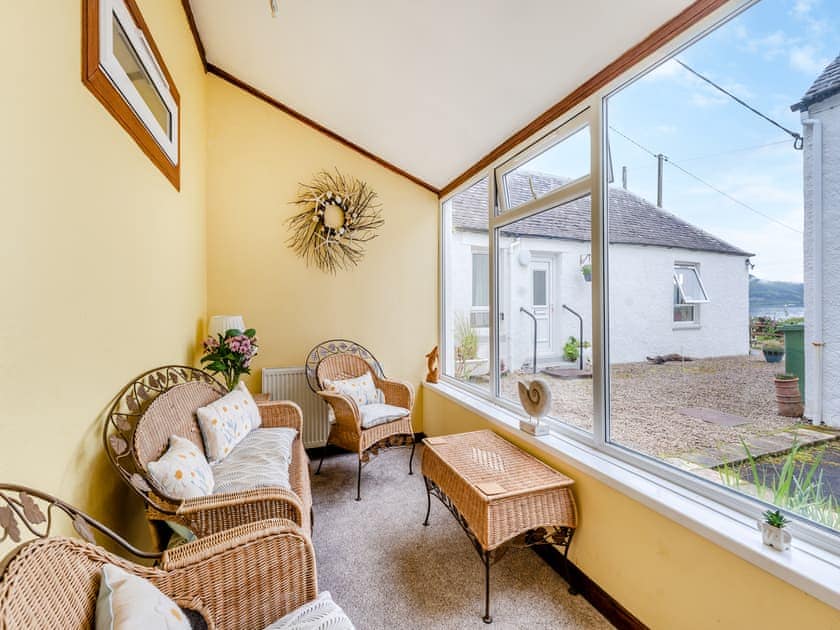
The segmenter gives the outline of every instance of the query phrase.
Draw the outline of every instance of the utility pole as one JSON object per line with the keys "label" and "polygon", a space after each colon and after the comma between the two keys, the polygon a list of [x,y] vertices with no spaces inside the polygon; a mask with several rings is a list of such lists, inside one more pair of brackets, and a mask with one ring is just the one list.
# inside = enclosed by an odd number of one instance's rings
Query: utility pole
{"label": "utility pole", "polygon": [[663,207],[663,173],[664,163],[667,159],[667,157],[660,153],[656,155],[657,161],[657,206],[661,208]]}
{"label": "utility pole", "polygon": [[628,181],[628,171],[627,166],[622,166],[622,188],[627,191]]}

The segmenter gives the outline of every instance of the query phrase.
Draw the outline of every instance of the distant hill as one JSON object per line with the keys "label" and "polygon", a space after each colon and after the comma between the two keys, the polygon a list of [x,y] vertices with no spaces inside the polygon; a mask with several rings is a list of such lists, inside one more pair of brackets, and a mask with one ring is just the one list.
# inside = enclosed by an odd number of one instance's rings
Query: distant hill
{"label": "distant hill", "polygon": [[751,308],[769,306],[804,306],[804,284],[800,283],[764,280],[751,275],[749,286],[749,295]]}

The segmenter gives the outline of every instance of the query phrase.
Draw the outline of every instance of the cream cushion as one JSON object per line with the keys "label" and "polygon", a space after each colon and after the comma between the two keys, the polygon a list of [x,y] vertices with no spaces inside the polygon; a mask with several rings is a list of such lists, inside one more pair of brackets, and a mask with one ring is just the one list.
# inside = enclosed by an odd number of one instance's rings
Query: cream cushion
{"label": "cream cushion", "polygon": [[241,440],[245,438],[260,422],[259,409],[244,384],[240,383],[235,389],[207,406],[199,408],[196,412],[208,460],[212,464],[223,460]]}
{"label": "cream cushion", "polygon": [[206,496],[212,493],[214,485],[213,473],[201,449],[188,439],[174,435],[169,438],[168,448],[159,459],[148,463],[147,468],[153,482],[164,495],[176,499],[185,499]]}
{"label": "cream cushion", "polygon": [[215,481],[214,494],[244,491],[260,487],[277,487],[290,489],[289,469],[292,461],[292,448],[298,430],[290,428],[260,428],[249,433],[247,437],[239,443],[228,457],[212,466],[212,470]]}
{"label": "cream cushion", "polygon": [[381,390],[377,388],[370,373],[367,372],[361,376],[355,378],[340,380],[334,380],[324,379],[323,384],[325,390],[331,392],[342,394],[348,396],[354,400],[358,406],[384,402],[384,396]]}
{"label": "cream cushion", "polygon": [[401,407],[379,403],[363,405],[359,407],[361,418],[361,426],[366,429],[401,418],[409,414],[409,410]]}
{"label": "cream cushion", "polygon": [[95,630],[147,630],[151,629],[172,630],[190,630],[190,625],[186,616],[176,603],[166,596],[147,580],[131,574],[112,564],[103,564],[102,573],[95,614]]}
{"label": "cream cushion", "polygon": [[355,630],[354,626],[344,612],[332,599],[329,591],[323,591],[313,600],[289,613],[269,626],[264,630]]}

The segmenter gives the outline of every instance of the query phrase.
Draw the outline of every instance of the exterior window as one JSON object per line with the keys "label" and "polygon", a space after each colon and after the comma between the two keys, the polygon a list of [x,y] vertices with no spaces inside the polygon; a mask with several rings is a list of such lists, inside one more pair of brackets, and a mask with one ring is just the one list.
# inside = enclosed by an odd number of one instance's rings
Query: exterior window
{"label": "exterior window", "polygon": [[699,304],[710,302],[703,286],[698,267],[694,265],[675,265],[673,274],[674,294],[674,308],[673,319],[675,323],[698,323]]}
{"label": "exterior window", "polygon": [[84,83],[97,97],[133,138],[141,148],[177,188],[179,183],[179,96],[157,48],[134,0],[85,0],[84,7],[85,24],[83,41]]}
{"label": "exterior window", "polygon": [[487,251],[474,251],[472,255],[472,298],[471,325],[476,328],[487,328],[489,324],[489,257]]}

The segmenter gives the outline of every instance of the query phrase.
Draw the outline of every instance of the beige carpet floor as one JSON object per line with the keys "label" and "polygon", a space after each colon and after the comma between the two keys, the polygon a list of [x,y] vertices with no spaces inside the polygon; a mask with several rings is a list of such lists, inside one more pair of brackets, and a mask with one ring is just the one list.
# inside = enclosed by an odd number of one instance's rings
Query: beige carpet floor
{"label": "beige carpet floor", "polygon": [[[469,540],[446,508],[433,496],[430,526],[422,527],[427,498],[419,466],[421,447],[415,455],[415,475],[407,475],[409,449],[387,449],[362,469],[362,502],[354,501],[357,455],[339,454],[326,457],[320,475],[312,475],[315,520],[314,537],[320,590],[329,590],[359,630],[496,628],[500,629],[600,629],[613,627],[580,596],[568,595],[565,581],[530,550],[512,550],[491,569],[491,612],[495,622],[487,627],[483,622],[483,566]],[[318,460],[312,462],[313,473]]]}

